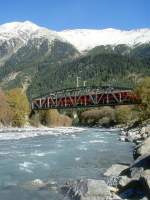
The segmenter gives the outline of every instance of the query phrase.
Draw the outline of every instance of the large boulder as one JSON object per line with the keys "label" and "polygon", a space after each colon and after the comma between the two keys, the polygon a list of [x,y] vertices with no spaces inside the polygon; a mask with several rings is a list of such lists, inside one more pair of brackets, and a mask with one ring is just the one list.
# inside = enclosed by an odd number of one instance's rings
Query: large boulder
{"label": "large boulder", "polygon": [[42,190],[40,189],[52,190],[56,191],[58,189],[57,187],[57,183],[52,181],[44,181],[40,179],[36,179],[34,180],[28,181],[20,185],[20,187],[21,187],[28,190]]}
{"label": "large boulder", "polygon": [[145,185],[145,188],[148,194],[148,195],[150,199],[150,169],[146,170],[141,174],[141,180],[143,180],[143,184]]}
{"label": "large boulder", "polygon": [[136,141],[141,139],[141,137],[138,130],[133,130],[135,131],[132,130],[130,131],[128,131],[127,135],[128,141],[132,142],[136,142]]}
{"label": "large boulder", "polygon": [[22,185],[20,186],[26,189],[33,190],[34,189],[38,190],[39,189],[47,188],[47,183],[42,181],[43,180],[37,179],[34,180],[26,182]]}
{"label": "large boulder", "polygon": [[121,176],[128,176],[130,178],[140,178],[140,177],[144,170],[149,169],[150,167],[150,154],[146,154],[142,156],[141,156],[132,163],[134,164],[131,164],[131,166],[120,173]]}
{"label": "large boulder", "polygon": [[124,170],[128,168],[128,166],[126,165],[119,164],[115,164],[113,165],[108,169],[107,170],[104,174],[106,176],[119,176],[120,173]]}
{"label": "large boulder", "polygon": [[134,157],[135,159],[140,156],[147,154],[150,154],[150,137],[148,137],[148,138],[141,143],[141,144],[136,147],[134,153]]}
{"label": "large boulder", "polygon": [[127,176],[121,176],[119,181],[118,182],[118,187],[121,188],[122,188],[129,184],[132,180],[132,179]]}
{"label": "large boulder", "polygon": [[118,184],[119,191],[120,193],[118,194],[124,194],[122,195],[128,199],[128,198],[135,197],[139,195],[144,196],[148,196],[150,199],[150,154],[146,154],[146,155],[141,156],[136,160],[134,162],[131,166],[120,173],[120,178]]}
{"label": "large boulder", "polygon": [[124,199],[140,199],[145,196],[146,196],[146,194],[145,189],[141,180],[137,178],[130,178],[127,176],[121,176],[118,184],[118,190],[119,188],[118,194]]}
{"label": "large boulder", "polygon": [[150,125],[149,125],[142,127],[140,131],[141,136],[144,140],[145,139],[150,136]]}
{"label": "large boulder", "polygon": [[111,195],[108,185],[102,180],[97,180],[89,179],[87,180],[79,180],[71,182],[67,182],[65,185],[61,187],[61,191],[66,195],[67,194],[70,199],[73,200],[101,200],[110,199]]}

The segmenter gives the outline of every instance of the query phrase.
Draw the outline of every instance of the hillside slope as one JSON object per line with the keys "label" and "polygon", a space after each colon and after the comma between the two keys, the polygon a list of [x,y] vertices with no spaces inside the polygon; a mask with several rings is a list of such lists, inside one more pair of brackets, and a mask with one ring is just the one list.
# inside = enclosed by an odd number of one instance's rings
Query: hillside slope
{"label": "hillside slope", "polygon": [[96,53],[92,51],[91,54],[85,55],[87,56],[82,56],[72,61],[61,64],[57,64],[53,69],[48,66],[50,65],[45,65],[44,68],[42,62],[39,66],[39,70],[32,82],[29,88],[29,92],[33,95],[39,95],[47,92],[53,90],[70,87],[76,87],[76,76],[80,77],[80,86],[83,86],[83,81],[86,81],[86,85],[119,85],[133,87],[143,76],[150,75],[150,59],[146,57],[140,57],[128,55],[122,55],[119,53],[110,52]]}

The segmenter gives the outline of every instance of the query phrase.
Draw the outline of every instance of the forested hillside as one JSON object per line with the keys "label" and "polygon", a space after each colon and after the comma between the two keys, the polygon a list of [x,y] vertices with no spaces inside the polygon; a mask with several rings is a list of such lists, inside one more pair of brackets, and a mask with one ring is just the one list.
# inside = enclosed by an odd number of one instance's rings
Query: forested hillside
{"label": "forested hillside", "polygon": [[[42,63],[42,67],[45,68],[45,65],[49,66],[49,70],[59,63],[59,64],[63,63],[63,62],[74,58],[79,55],[79,52],[71,45],[67,43],[56,40],[55,40],[50,44],[48,40],[46,39],[35,39],[28,42],[27,45],[21,48],[13,55],[10,58],[5,64],[5,65],[0,68],[0,86],[5,89],[11,89],[17,87],[22,87],[26,85],[27,88],[29,86],[32,81],[36,73],[38,73],[39,67],[39,63]],[[44,80],[45,74],[44,76],[40,78]]]}
{"label": "forested hillside", "polygon": [[85,85],[119,85],[133,87],[144,75],[150,75],[150,45],[142,45],[140,49],[139,47],[133,49],[124,45],[119,45],[113,49],[111,46],[103,46],[97,47],[93,49],[87,54],[83,56],[83,55],[71,61],[58,64],[55,65],[41,62],[38,66],[38,71],[35,76],[28,90],[28,94],[32,94],[33,96],[40,95],[49,91],[69,87],[76,87],[76,77],[79,76],[80,78],[80,85],[83,85],[83,81],[87,81]]}

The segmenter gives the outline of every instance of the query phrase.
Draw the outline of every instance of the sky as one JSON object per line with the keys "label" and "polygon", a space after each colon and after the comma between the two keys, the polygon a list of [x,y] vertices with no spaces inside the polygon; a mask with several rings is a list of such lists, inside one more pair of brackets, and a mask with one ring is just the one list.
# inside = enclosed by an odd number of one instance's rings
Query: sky
{"label": "sky", "polygon": [[150,0],[0,0],[0,24],[16,21],[25,21],[27,20],[50,29],[57,30],[71,29],[82,28],[96,29],[111,28],[126,29],[124,30],[143,28],[150,28]]}

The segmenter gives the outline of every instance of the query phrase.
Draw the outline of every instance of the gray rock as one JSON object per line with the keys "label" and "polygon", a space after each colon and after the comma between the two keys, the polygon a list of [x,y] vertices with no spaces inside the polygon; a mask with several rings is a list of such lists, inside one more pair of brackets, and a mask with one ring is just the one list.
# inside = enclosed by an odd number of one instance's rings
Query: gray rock
{"label": "gray rock", "polygon": [[141,200],[149,200],[148,197],[142,197],[144,198],[140,199]]}
{"label": "gray rock", "polygon": [[127,134],[127,132],[123,130],[120,132],[121,137],[122,136],[126,136]]}
{"label": "gray rock", "polygon": [[142,127],[140,131],[140,134],[143,135],[145,134],[148,135],[150,134],[150,125],[148,125],[143,127]]}
{"label": "gray rock", "polygon": [[150,154],[145,154],[137,158],[131,166],[131,168],[135,168],[134,167],[138,168],[142,167],[144,170],[149,169],[150,169]]}
{"label": "gray rock", "polygon": [[144,155],[139,157],[130,167],[126,169],[122,172],[121,173],[122,177],[121,175],[119,182],[118,183],[119,192],[122,192],[127,194],[129,191],[133,191],[130,193],[133,195],[135,194],[133,193],[138,194],[139,192],[144,194],[145,195],[149,195],[149,199],[150,197],[150,155],[148,154],[149,155]]}
{"label": "gray rock", "polygon": [[24,184],[20,185],[20,187],[21,187],[28,190],[39,190],[43,189],[50,190],[55,190],[55,192],[58,188],[57,187],[57,183],[52,181],[43,181],[39,179],[35,179],[35,180],[25,182]]}
{"label": "gray rock", "polygon": [[37,179],[30,181],[26,182],[22,185],[20,186],[26,189],[33,190],[34,189],[38,189],[36,190],[41,189],[42,189],[47,187],[47,183],[46,183],[39,179]]}
{"label": "gray rock", "polygon": [[[87,186],[88,190],[86,194],[85,193],[85,198],[82,199],[88,199],[90,197],[102,197],[100,198],[110,196],[110,192],[108,187],[105,182],[106,181],[100,180],[102,181],[92,180],[88,180]],[[97,199],[99,198],[94,198]]]}
{"label": "gray rock", "polygon": [[112,194],[112,197],[107,200],[122,200],[122,198],[115,194]]}
{"label": "gray rock", "polygon": [[150,137],[149,137],[145,140],[144,141],[136,150],[135,153],[137,157],[142,155],[149,154],[150,154]]}
{"label": "gray rock", "polygon": [[126,176],[121,176],[119,181],[118,186],[119,188],[123,188],[124,187],[132,181],[132,179]]}
{"label": "gray rock", "polygon": [[128,176],[130,178],[136,178],[136,179],[140,177],[144,170],[149,169],[150,167],[150,155],[148,154],[138,157],[131,166],[120,173],[120,175],[124,176]]}
{"label": "gray rock", "polygon": [[144,186],[146,187],[146,190],[149,196],[150,196],[150,168],[149,170],[145,170],[141,175],[141,180],[142,178],[144,182]]}
{"label": "gray rock", "polygon": [[123,142],[127,142],[128,140],[126,136],[120,136],[119,139],[119,141]]}
{"label": "gray rock", "polygon": [[105,182],[106,181],[101,180],[97,180],[90,179],[86,180],[80,180],[72,182],[67,183],[63,186],[61,188],[62,192],[69,197],[70,197],[71,200],[103,200],[111,198],[111,194],[109,188]]}
{"label": "gray rock", "polygon": [[115,189],[118,185],[120,178],[120,176],[111,176],[107,177],[106,181],[107,185],[111,187],[115,187]]}
{"label": "gray rock", "polygon": [[133,142],[137,142],[135,141],[141,139],[141,136],[138,134],[134,133],[130,133],[128,136],[128,141]]}
{"label": "gray rock", "polygon": [[115,164],[113,165],[108,169],[107,170],[104,174],[106,176],[119,176],[120,173],[124,170],[128,168],[128,166],[127,165]]}
{"label": "gray rock", "polygon": [[118,194],[122,197],[124,197],[126,199],[141,199],[139,198],[143,196],[146,195],[145,192],[145,190],[143,186],[141,181],[138,179],[130,178],[125,176],[121,178],[118,186],[119,190]]}
{"label": "gray rock", "polygon": [[142,167],[132,167],[134,168],[130,168],[131,173],[130,174],[131,177],[135,179],[139,179],[144,170],[144,168]]}

